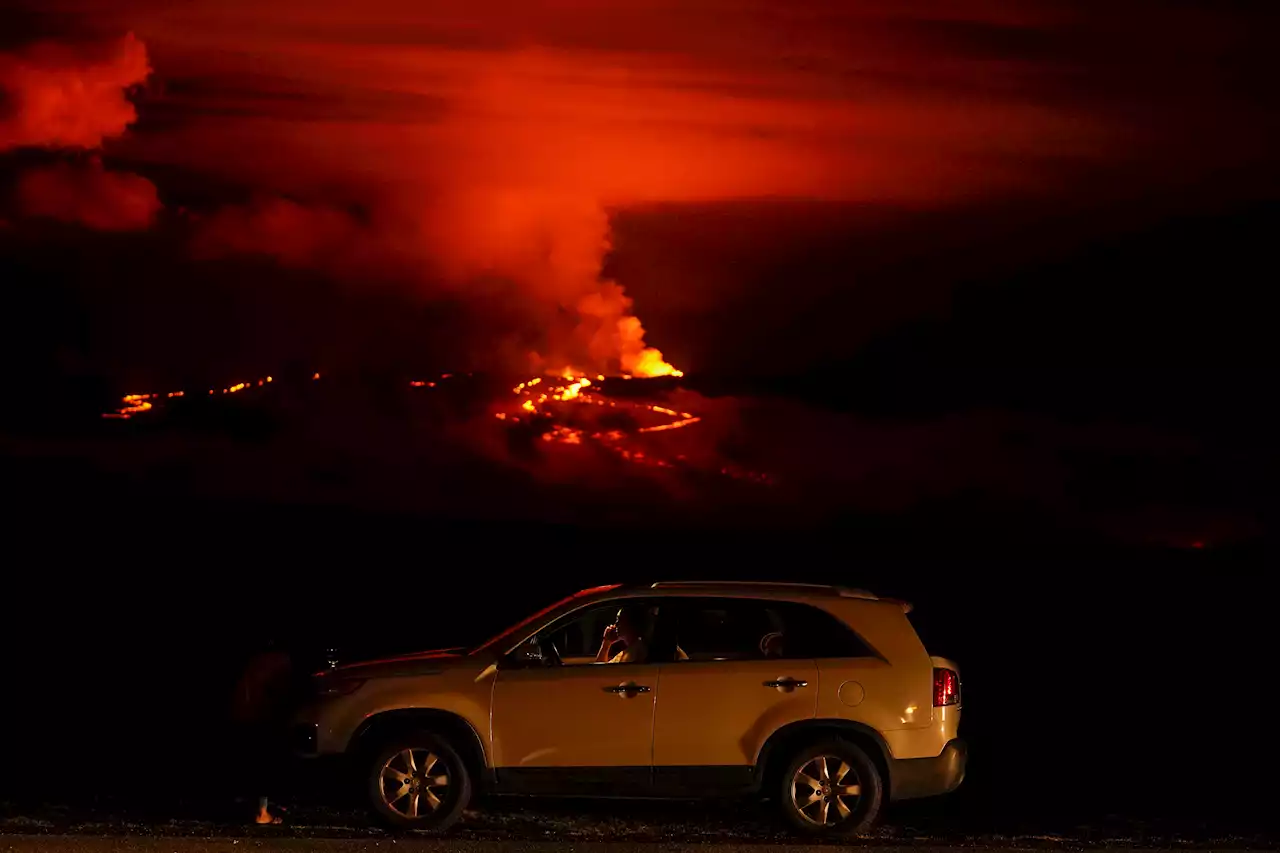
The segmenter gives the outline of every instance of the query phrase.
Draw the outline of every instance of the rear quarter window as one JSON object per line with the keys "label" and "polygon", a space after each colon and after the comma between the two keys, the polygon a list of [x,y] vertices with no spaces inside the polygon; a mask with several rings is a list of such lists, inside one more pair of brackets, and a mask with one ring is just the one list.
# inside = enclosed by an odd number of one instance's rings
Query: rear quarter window
{"label": "rear quarter window", "polygon": [[852,629],[835,616],[811,605],[790,603],[777,608],[784,627],[786,658],[840,658],[875,657],[874,652]]}

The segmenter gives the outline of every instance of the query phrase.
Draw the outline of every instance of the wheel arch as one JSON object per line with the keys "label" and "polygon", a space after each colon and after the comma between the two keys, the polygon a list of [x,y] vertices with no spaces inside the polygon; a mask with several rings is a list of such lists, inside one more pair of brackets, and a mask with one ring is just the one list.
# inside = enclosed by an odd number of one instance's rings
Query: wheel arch
{"label": "wheel arch", "polygon": [[364,720],[351,737],[346,752],[353,756],[368,756],[391,738],[413,732],[426,731],[446,738],[466,764],[474,780],[488,784],[492,781],[492,773],[489,768],[483,739],[470,722],[456,713],[432,709],[397,709],[377,713]]}
{"label": "wheel arch", "polygon": [[775,731],[762,745],[755,764],[755,783],[761,791],[768,793],[784,771],[787,764],[798,750],[818,741],[834,737],[846,740],[860,747],[874,764],[881,776],[886,798],[891,790],[891,775],[892,753],[886,741],[875,729],[863,723],[838,719],[814,719],[791,723]]}

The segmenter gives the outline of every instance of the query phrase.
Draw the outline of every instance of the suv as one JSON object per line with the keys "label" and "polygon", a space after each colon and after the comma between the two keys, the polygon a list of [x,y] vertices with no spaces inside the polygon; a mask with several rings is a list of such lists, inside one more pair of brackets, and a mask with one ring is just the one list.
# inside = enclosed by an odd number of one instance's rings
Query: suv
{"label": "suv", "polygon": [[[334,667],[315,676],[317,695],[295,722],[295,749],[305,756],[346,754],[358,763],[373,808],[393,827],[445,829],[459,818],[475,792],[585,796],[701,798],[747,794],[775,799],[794,828],[809,833],[861,832],[871,826],[884,802],[949,793],[963,781],[967,751],[956,735],[960,716],[960,681],[956,664],[928,654],[906,616],[911,605],[861,591],[827,586],[772,583],[675,582],[639,587],[609,586],[583,590],[539,612],[475,649],[429,652]],[[622,634],[629,647],[614,655],[614,636]]]}

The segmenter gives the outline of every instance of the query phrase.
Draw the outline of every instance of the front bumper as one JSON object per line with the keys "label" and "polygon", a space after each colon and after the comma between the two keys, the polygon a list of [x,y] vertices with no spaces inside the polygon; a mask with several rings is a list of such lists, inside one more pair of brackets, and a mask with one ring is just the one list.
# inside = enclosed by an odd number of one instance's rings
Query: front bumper
{"label": "front bumper", "polygon": [[967,745],[960,738],[949,741],[938,756],[930,758],[910,759],[892,759],[890,769],[890,801],[896,801],[921,798],[950,793],[962,783],[965,775],[968,753]]}

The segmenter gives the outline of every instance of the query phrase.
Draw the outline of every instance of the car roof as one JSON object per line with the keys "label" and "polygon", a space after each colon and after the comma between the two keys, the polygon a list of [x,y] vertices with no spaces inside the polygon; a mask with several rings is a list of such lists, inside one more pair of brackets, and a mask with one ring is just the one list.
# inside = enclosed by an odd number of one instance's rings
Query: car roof
{"label": "car roof", "polygon": [[503,639],[511,639],[510,648],[503,649],[504,653],[527,639],[537,631],[530,626],[541,619],[544,625],[584,606],[592,606],[598,603],[644,597],[656,593],[660,595],[671,593],[713,597],[768,598],[791,601],[845,599],[857,599],[901,606],[904,612],[910,612],[911,605],[897,599],[880,597],[867,591],[832,585],[752,581],[661,581],[648,584],[612,584],[584,589],[524,620],[487,643],[481,649]]}
{"label": "car roof", "polygon": [[763,581],[687,581],[661,581],[650,584],[647,589],[666,591],[685,591],[708,595],[785,597],[790,598],[853,598],[869,600],[879,600],[878,596],[865,590],[832,585]]}

